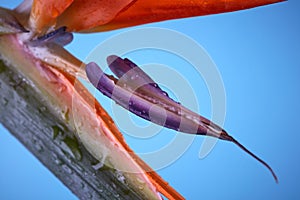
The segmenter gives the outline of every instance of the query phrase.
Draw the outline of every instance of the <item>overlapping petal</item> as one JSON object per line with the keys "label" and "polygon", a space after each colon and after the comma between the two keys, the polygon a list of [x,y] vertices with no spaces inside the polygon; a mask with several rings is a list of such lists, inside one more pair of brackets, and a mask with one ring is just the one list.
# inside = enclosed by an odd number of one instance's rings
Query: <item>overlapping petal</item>
{"label": "overlapping petal", "polygon": [[114,19],[120,11],[121,12],[124,8],[130,5],[133,0],[75,0],[69,8],[57,19],[58,27],[62,26],[66,26],[69,31],[78,31],[83,30],[90,29],[96,26],[106,24]]}
{"label": "overlapping petal", "polygon": [[37,32],[42,32],[52,26],[58,26],[56,27],[65,26],[70,27],[70,31],[78,31],[93,28],[93,27],[108,23],[110,21],[123,9],[129,5],[133,0],[67,0],[63,0],[59,1],[53,0],[33,0],[31,13],[30,14],[29,24],[32,29]]}
{"label": "overlapping petal", "polygon": [[98,32],[111,30],[138,25],[166,20],[191,17],[228,12],[246,9],[269,4],[280,2],[285,0],[254,0],[250,1],[238,0],[198,0],[194,1],[188,0],[163,0],[159,1],[147,0],[66,0],[59,1],[51,0],[33,0],[32,9],[30,15],[30,26],[37,32],[41,32],[52,26],[60,27],[65,25],[68,29],[68,31],[79,32]]}
{"label": "overlapping petal", "polygon": [[189,0],[162,0],[158,1],[148,0],[137,0],[131,4],[131,5],[124,9],[115,17],[108,23],[100,25],[88,30],[86,30],[87,27],[83,27],[77,28],[77,26],[69,26],[70,30],[90,32],[96,32],[105,31],[127,27],[166,20],[198,16],[221,13],[234,11],[246,9],[255,7],[279,2],[284,0],[253,0],[249,1],[241,0],[197,0],[193,1]]}
{"label": "overlapping petal", "polygon": [[59,1],[55,0],[34,0],[32,4],[32,7],[30,15],[29,22],[30,27],[38,32],[48,28],[55,23],[57,17],[65,11],[65,9],[69,7],[73,1],[74,0],[63,0]]}

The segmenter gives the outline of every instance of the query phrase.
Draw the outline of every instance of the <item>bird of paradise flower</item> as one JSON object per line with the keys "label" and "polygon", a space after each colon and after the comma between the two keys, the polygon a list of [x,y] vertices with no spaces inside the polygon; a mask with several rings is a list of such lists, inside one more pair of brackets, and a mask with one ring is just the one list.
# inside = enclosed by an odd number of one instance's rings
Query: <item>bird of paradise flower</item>
{"label": "bird of paradise flower", "polygon": [[[165,0],[157,2],[146,0],[118,0],[113,2],[102,0],[70,0],[60,1],[26,0],[14,10],[1,9],[1,33],[0,42],[1,56],[6,60],[13,63],[22,74],[34,83],[36,87],[45,93],[49,101],[57,106],[59,111],[67,108],[72,113],[71,99],[77,99],[77,112],[88,122],[82,126],[84,134],[77,134],[79,139],[95,158],[102,160],[104,151],[111,158],[109,164],[123,170],[129,185],[136,188],[134,179],[139,178],[145,182],[146,186],[142,193],[143,197],[147,199],[161,199],[160,193],[169,199],[185,199],[132,151],[123,138],[121,134],[113,123],[110,117],[97,101],[94,107],[95,100],[81,84],[74,88],[75,75],[80,75],[86,79],[86,74],[79,66],[86,65],[66,51],[62,46],[73,40],[71,32],[82,32],[86,33],[106,31],[137,25],[165,20],[228,12],[280,2],[283,0],[269,0],[247,1],[234,0],[230,1],[224,0],[215,0],[211,1],[201,0],[197,1],[177,0]],[[204,118],[198,115],[199,127],[195,133],[217,137],[233,142],[268,167],[277,182],[277,177],[270,167],[263,161],[245,148],[218,126]],[[92,83],[102,92],[109,94],[106,83],[109,82],[113,84],[115,80],[106,78],[102,84],[99,74],[104,74],[95,68],[94,64],[88,64],[87,73]],[[158,94],[162,92],[149,77],[139,70],[138,73],[149,80],[152,85],[146,84],[147,89],[154,91],[150,94],[161,101],[164,110],[168,104],[176,108],[172,99],[162,98]],[[115,70],[119,68],[121,73],[125,73],[128,66],[135,65],[127,60],[121,60],[116,67],[112,66]],[[177,122],[174,115],[167,127],[175,129]],[[63,93],[57,91],[57,87],[67,88]],[[185,128],[178,131],[189,132],[189,127],[185,125]],[[139,173],[133,175],[125,172],[134,170]],[[218,135],[214,134],[216,129],[222,132]],[[74,129],[74,124],[71,123],[67,125]],[[131,107],[133,112],[140,108]],[[141,91],[135,94],[140,97]],[[98,127],[96,130],[90,127]],[[182,110],[186,108],[179,106]],[[137,100],[138,104],[142,100]],[[96,108],[96,112],[91,111]]]}

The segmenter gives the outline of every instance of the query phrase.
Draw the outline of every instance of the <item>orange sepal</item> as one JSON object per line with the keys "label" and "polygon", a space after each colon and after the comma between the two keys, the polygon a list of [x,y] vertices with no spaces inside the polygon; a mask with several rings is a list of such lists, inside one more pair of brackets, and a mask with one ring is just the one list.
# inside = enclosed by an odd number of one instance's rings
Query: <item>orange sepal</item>
{"label": "orange sepal", "polygon": [[[110,22],[93,28],[87,27],[82,27],[78,28],[74,22],[69,28],[71,30],[86,32],[98,32],[105,31],[127,27],[166,20],[198,16],[221,13],[234,11],[246,9],[269,4],[280,2],[285,0],[254,0],[250,1],[238,0],[199,0],[195,1],[185,0],[163,0],[159,1],[147,0],[137,0],[125,9],[124,9],[115,17]],[[91,28],[88,31],[87,28]]]}
{"label": "orange sepal", "polygon": [[60,1],[54,0],[34,0],[32,6],[32,8],[29,21],[31,28],[38,32],[42,32],[42,31],[47,29],[55,23],[56,19],[60,14],[64,12],[66,8],[70,6],[73,1],[74,0],[58,0]]}
{"label": "orange sepal", "polygon": [[63,26],[67,27],[69,31],[77,31],[89,29],[100,25],[105,24],[112,20],[117,14],[129,5],[134,0],[116,0],[112,1],[104,0],[75,0],[72,4],[57,20],[57,27]]}

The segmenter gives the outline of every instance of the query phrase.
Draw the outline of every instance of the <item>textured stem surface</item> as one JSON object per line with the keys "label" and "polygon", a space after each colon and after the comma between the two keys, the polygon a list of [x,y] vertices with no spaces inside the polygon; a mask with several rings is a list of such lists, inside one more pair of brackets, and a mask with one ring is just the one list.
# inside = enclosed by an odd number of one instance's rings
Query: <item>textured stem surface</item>
{"label": "textured stem surface", "polygon": [[139,195],[129,188],[122,180],[117,172],[111,168],[104,167],[96,171],[92,166],[99,162],[88,152],[84,148],[81,143],[77,141],[72,132],[65,126],[65,122],[59,119],[51,109],[45,105],[46,99],[39,93],[19,74],[13,71],[0,60],[0,121],[9,131],[13,135],[34,155],[58,178],[77,196],[81,199],[141,199]]}

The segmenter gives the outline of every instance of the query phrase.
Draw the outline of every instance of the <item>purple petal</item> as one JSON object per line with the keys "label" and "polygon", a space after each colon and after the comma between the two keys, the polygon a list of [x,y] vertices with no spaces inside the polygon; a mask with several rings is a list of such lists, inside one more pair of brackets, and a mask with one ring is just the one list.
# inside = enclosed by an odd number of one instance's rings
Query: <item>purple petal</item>
{"label": "purple petal", "polygon": [[70,43],[73,39],[73,34],[68,32],[66,32],[66,27],[60,27],[58,29],[46,34],[31,41],[28,43],[32,46],[42,46],[50,44],[56,44],[62,46],[64,46]]}
{"label": "purple petal", "polygon": [[92,62],[86,65],[86,73],[88,78],[93,85],[102,93],[110,98],[112,98],[112,94],[114,90],[115,86],[115,83],[113,79],[108,77],[100,68],[96,63]]}
{"label": "purple petal", "polygon": [[169,101],[171,100],[178,104],[179,103],[170,98],[168,94],[160,88],[158,84],[140,68],[137,65],[127,58],[123,59],[117,56],[113,55],[109,56],[108,55],[107,62],[109,66],[109,67],[114,74],[119,78],[120,78],[118,82],[119,85],[123,85],[129,89],[133,90],[131,91],[136,91],[140,94],[142,94],[151,98],[157,98],[162,100]]}
{"label": "purple petal", "polygon": [[[277,182],[278,180],[272,168],[265,162],[247,149],[220,127],[207,119],[191,111],[179,104],[168,98],[160,98],[160,94],[159,87],[155,87],[148,82],[151,78],[138,67],[128,59],[124,60],[116,56],[109,56],[107,60],[112,71],[119,77],[125,77],[123,81],[125,84],[116,84],[116,80],[111,77],[110,78],[98,67],[96,63],[89,63],[86,67],[86,72],[89,79],[94,86],[101,92],[112,99],[118,104],[138,116],[157,124],[182,132],[194,134],[207,135],[232,142],[261,163],[268,168]],[[138,85],[144,82],[145,84],[139,87],[145,90],[136,90],[132,88],[132,85]],[[135,72],[137,76],[138,75],[136,79],[131,79]],[[132,84],[131,85],[130,89],[123,86]],[[134,72],[133,74],[128,74],[130,73]],[[144,80],[143,77],[147,77]]]}

